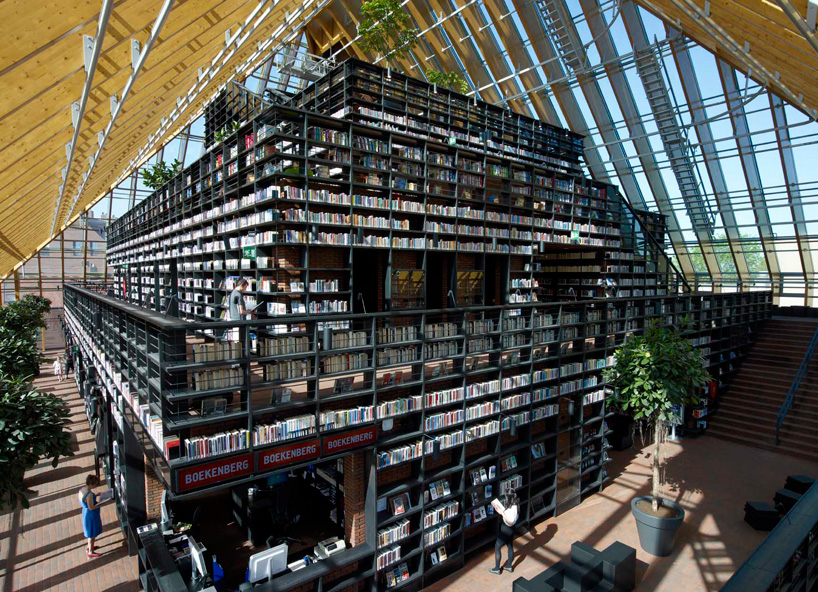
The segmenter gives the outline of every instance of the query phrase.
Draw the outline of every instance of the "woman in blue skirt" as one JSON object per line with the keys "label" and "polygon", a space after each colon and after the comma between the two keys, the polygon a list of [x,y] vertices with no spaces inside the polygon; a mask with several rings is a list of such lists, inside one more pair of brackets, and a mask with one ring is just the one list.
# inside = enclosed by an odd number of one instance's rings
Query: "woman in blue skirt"
{"label": "woman in blue skirt", "polygon": [[96,552],[95,539],[102,533],[102,526],[100,512],[100,506],[104,504],[98,504],[96,495],[92,489],[100,485],[100,479],[94,475],[88,475],[86,478],[86,485],[80,489],[78,495],[82,509],[82,517],[84,536],[88,539],[87,546],[87,558],[96,558],[101,556]]}

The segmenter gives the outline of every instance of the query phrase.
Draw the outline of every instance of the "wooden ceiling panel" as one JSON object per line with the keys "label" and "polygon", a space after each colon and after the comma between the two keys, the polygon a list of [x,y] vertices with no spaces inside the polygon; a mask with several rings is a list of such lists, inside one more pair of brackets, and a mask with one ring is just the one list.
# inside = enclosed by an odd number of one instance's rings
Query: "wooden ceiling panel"
{"label": "wooden ceiling panel", "polygon": [[[818,113],[818,87],[814,84],[818,71],[818,53],[797,29],[779,5],[779,0],[721,0],[709,3],[709,15],[694,0],[632,0],[706,48],[742,73],[750,72],[753,79],[766,86],[793,106],[815,118]],[[804,17],[806,10],[806,0],[780,0],[791,3]]]}

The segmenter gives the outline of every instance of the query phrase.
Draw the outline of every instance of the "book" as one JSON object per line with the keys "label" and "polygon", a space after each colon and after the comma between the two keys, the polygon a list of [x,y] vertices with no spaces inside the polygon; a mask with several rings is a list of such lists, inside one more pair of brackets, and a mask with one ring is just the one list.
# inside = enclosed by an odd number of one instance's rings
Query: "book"
{"label": "book", "polygon": [[496,510],[499,514],[502,514],[505,510],[505,508],[499,500],[499,499],[495,498],[490,504],[490,506]]}
{"label": "book", "polygon": [[432,551],[430,554],[430,558],[432,565],[437,565],[439,561],[436,551]]}
{"label": "book", "polygon": [[484,497],[487,499],[492,497],[492,484],[491,486],[490,484],[485,486],[484,493]]}
{"label": "book", "polygon": [[480,470],[480,478],[481,482],[484,482],[488,480],[487,472],[486,472],[485,468],[481,467]]}
{"label": "book", "polygon": [[403,496],[397,496],[391,500],[392,508],[393,515],[397,516],[402,514],[406,512],[406,509]]}
{"label": "book", "polygon": [[103,503],[112,500],[114,497],[114,489],[109,489],[104,491],[97,495],[97,503]]}
{"label": "book", "polygon": [[445,547],[440,547],[437,551],[438,556],[440,561],[444,561],[448,558],[447,555]]}
{"label": "book", "polygon": [[489,467],[488,474],[489,479],[494,479],[496,476],[496,465],[493,465]]}

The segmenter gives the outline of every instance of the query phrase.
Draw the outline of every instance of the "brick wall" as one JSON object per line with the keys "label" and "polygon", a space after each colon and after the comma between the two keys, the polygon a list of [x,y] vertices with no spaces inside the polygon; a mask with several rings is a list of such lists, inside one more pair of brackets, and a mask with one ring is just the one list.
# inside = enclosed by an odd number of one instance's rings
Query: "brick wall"
{"label": "brick wall", "polygon": [[344,498],[346,539],[351,547],[356,547],[366,542],[365,496],[366,492],[365,455],[363,451],[357,451],[344,457]]}
{"label": "brick wall", "polygon": [[147,523],[154,522],[159,522],[161,518],[161,499],[164,487],[155,473],[149,460],[145,456],[144,460],[145,472],[145,497],[146,519]]}

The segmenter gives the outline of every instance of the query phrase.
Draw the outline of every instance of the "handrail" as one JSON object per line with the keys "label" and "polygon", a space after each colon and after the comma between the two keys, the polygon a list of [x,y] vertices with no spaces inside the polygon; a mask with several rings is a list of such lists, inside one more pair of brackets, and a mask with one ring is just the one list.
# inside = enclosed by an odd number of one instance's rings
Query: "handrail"
{"label": "handrail", "polygon": [[719,592],[767,592],[772,589],[781,592],[791,592],[814,589],[811,581],[815,574],[818,558],[814,552],[814,533],[818,527],[818,482],[806,491],[744,563],[721,588]]}
{"label": "handrail", "polygon": [[[665,251],[665,246],[660,243],[650,230],[648,230],[640,219],[635,208],[630,203],[621,193],[617,191],[620,200],[627,208],[640,228],[642,235],[648,238],[658,250],[668,266],[672,270],[676,277],[680,279],[689,294],[695,293],[684,275],[675,266],[670,258]],[[670,289],[671,285],[668,281],[668,288]]]}
{"label": "handrail", "polygon": [[816,328],[810,343],[806,351],[803,359],[785,397],[781,407],[779,410],[776,423],[775,440],[776,445],[780,445],[780,439],[779,435],[783,422],[792,406],[795,396],[806,373],[812,358],[818,345],[818,328]]}

